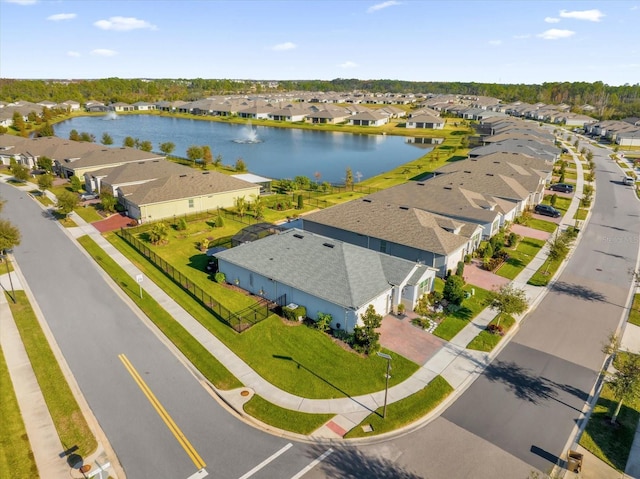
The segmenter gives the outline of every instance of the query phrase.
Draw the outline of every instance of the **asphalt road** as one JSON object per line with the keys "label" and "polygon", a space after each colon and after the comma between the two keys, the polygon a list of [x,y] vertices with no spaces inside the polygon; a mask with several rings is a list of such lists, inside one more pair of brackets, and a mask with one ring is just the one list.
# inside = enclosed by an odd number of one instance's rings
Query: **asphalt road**
{"label": "asphalt road", "polygon": [[[142,321],[114,288],[107,283],[101,270],[70,240],[57,222],[51,220],[27,194],[5,184],[0,184],[0,196],[8,201],[2,214],[22,232],[22,242],[14,251],[14,255],[69,366],[92,410],[111,443],[128,476],[135,479],[188,478],[199,470],[193,457],[201,458],[210,477],[240,478],[275,454],[281,452],[253,474],[251,478],[293,477],[328,448],[312,448],[304,444],[290,444],[287,440],[269,435],[238,420],[212,398],[196,377]],[[195,455],[190,456],[163,420],[119,357],[123,353],[192,447]]]}

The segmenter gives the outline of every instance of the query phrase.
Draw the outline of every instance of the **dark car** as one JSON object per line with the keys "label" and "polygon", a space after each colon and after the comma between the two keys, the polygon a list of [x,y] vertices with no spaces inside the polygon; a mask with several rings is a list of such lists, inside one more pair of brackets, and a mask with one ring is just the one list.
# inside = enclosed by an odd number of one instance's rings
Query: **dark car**
{"label": "dark car", "polygon": [[566,193],[573,193],[574,189],[574,186],[570,184],[562,183],[557,183],[549,186],[549,190],[556,191]]}
{"label": "dark car", "polygon": [[560,211],[549,205],[541,204],[539,204],[535,206],[535,212],[539,214],[556,218],[561,216],[561,215]]}

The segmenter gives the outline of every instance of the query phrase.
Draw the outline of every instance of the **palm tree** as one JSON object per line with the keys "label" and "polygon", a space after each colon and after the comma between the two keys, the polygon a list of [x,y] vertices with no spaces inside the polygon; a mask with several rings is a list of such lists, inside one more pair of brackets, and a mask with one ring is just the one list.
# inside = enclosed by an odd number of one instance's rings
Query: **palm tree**
{"label": "palm tree", "polygon": [[251,205],[251,206],[254,212],[255,216],[258,220],[262,219],[264,215],[264,202],[262,198],[259,194],[254,194],[252,195],[253,201]]}
{"label": "palm tree", "polygon": [[247,203],[244,196],[240,196],[235,198],[234,203],[235,201],[235,207],[237,212],[240,217],[243,217],[246,211],[247,207]]}

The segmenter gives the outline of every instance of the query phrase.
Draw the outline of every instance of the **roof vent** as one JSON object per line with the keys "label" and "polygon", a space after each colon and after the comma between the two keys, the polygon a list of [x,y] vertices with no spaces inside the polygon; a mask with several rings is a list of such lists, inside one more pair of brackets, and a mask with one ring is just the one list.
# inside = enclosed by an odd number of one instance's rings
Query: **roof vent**
{"label": "roof vent", "polygon": [[492,173],[486,173],[487,176],[494,176],[494,174]]}
{"label": "roof vent", "polygon": [[204,175],[211,173],[208,171],[204,171],[206,172],[202,172],[202,174],[206,174]]}
{"label": "roof vent", "polygon": [[471,174],[471,171],[467,170],[465,170],[464,173]]}
{"label": "roof vent", "polygon": [[182,177],[180,178],[187,177],[187,175],[185,174],[183,174],[179,176]]}
{"label": "roof vent", "polygon": [[399,208],[403,210],[409,210],[409,207],[405,206],[400,206]]}
{"label": "roof vent", "polygon": [[323,246],[330,248],[334,248],[335,246],[334,244],[328,243],[323,243]]}
{"label": "roof vent", "polygon": [[370,203],[373,201],[370,199],[365,199],[367,198],[363,199],[364,202]]}
{"label": "roof vent", "polygon": [[444,189],[447,190],[452,190],[452,187],[450,186],[444,186]]}
{"label": "roof vent", "polygon": [[418,182],[417,185],[422,186],[426,185],[425,184],[424,182]]}
{"label": "roof vent", "polygon": [[303,235],[299,234],[295,233],[297,234],[293,234],[293,237],[300,239],[303,239],[304,237]]}

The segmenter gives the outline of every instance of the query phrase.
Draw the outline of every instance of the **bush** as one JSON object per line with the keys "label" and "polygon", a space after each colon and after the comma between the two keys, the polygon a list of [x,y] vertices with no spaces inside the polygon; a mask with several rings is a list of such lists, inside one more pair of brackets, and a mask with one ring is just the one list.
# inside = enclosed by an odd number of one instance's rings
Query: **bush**
{"label": "bush", "polygon": [[486,328],[489,333],[502,336],[504,335],[504,329],[501,325],[490,324]]}
{"label": "bush", "polygon": [[464,283],[463,279],[459,276],[453,275],[448,277],[445,283],[443,292],[443,296],[448,302],[456,305],[460,305],[464,299],[464,288],[463,290]]}
{"label": "bush", "polygon": [[319,312],[317,315],[317,319],[314,324],[315,328],[323,332],[327,332],[330,328],[330,325],[333,319],[331,314],[323,313]]}
{"label": "bush", "polygon": [[511,232],[508,237],[509,245],[512,248],[516,246],[520,239],[519,235],[513,232]]}
{"label": "bush", "polygon": [[282,313],[285,318],[290,321],[298,321],[298,317],[306,318],[306,308],[303,306],[297,306],[294,310],[286,306],[282,308]]}
{"label": "bush", "polygon": [[471,256],[470,254],[466,254],[464,257],[464,263],[466,264],[470,264],[471,262]]}
{"label": "bush", "polygon": [[218,227],[223,227],[224,225],[224,220],[222,216],[220,215],[218,215],[215,222],[215,226]]}
{"label": "bush", "polygon": [[183,231],[187,229],[187,222],[185,218],[180,218],[180,219],[176,225],[176,230]]}
{"label": "bush", "polygon": [[461,261],[459,262],[458,263],[456,269],[456,276],[463,277],[464,273],[464,269],[465,263]]}
{"label": "bush", "polygon": [[221,284],[225,283],[226,279],[226,278],[225,274],[221,272],[217,272],[214,276],[214,281],[217,283]]}

